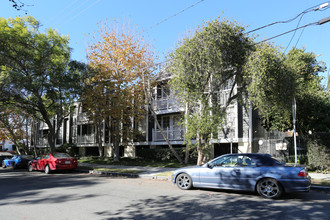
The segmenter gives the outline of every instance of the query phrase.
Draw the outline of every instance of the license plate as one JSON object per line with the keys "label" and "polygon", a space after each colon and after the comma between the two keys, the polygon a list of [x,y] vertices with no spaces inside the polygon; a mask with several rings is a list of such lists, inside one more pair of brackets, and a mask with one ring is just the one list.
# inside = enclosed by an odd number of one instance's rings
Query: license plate
{"label": "license plate", "polygon": [[72,162],[69,161],[65,161],[65,164],[70,164]]}

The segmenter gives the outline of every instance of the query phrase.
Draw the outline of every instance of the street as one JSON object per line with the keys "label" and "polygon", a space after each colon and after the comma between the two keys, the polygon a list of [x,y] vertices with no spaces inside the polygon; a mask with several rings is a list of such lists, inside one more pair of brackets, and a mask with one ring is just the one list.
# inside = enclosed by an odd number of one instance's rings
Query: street
{"label": "street", "polygon": [[314,191],[307,193],[285,195],[280,200],[270,200],[264,199],[254,193],[244,192],[194,189],[187,191],[180,190],[169,181],[145,179],[113,178],[96,176],[84,173],[70,172],[59,172],[47,175],[42,172],[35,172],[29,173],[25,170],[0,169],[0,220],[41,219],[55,220],[70,219],[192,219],[319,219],[329,219],[330,211],[330,193]]}

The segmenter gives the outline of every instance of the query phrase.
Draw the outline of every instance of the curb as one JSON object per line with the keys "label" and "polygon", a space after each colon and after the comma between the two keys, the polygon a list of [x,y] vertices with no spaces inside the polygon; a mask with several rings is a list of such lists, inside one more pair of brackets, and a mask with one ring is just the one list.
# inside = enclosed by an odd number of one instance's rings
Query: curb
{"label": "curb", "polygon": [[157,176],[150,174],[135,174],[123,173],[111,172],[103,171],[85,170],[81,170],[81,172],[88,173],[92,175],[106,176],[113,177],[118,177],[135,178],[151,179],[156,180],[165,180],[170,181],[171,179],[170,177],[164,176]]}
{"label": "curb", "polygon": [[89,170],[89,174],[98,175],[108,176],[115,177],[120,177],[135,178],[139,178],[139,175],[137,174],[121,173],[113,172],[99,171]]}
{"label": "curb", "polygon": [[330,187],[326,186],[312,185],[311,185],[310,189],[316,191],[321,191],[330,192]]}

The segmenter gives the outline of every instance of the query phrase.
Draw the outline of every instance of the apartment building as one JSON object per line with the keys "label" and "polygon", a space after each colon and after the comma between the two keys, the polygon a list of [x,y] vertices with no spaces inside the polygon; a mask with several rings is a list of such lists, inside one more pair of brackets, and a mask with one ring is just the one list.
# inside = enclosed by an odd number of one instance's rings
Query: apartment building
{"label": "apartment building", "polygon": [[[288,142],[283,132],[267,132],[260,125],[261,123],[256,112],[252,110],[249,103],[240,103],[235,100],[227,107],[225,124],[220,128],[218,134],[214,134],[211,140],[213,148],[212,156],[215,157],[227,153],[235,153],[240,152],[247,153],[251,152],[256,153],[269,153],[273,155],[278,155],[287,152]],[[152,101],[151,105],[157,116],[157,120],[165,133],[168,139],[174,147],[185,147],[184,133],[185,129],[180,123],[185,112],[185,105],[179,99],[171,89],[168,83],[170,76],[161,71],[157,77],[158,84],[151,91],[152,97]],[[73,144],[78,147],[80,156],[89,155],[98,155],[98,140],[93,122],[89,120],[86,112],[81,103],[77,102],[73,114],[65,119],[62,124],[56,142],[57,147],[67,143]],[[154,119],[151,114],[146,112],[143,120],[138,123],[134,123],[133,127],[139,131],[139,135],[132,140],[127,144],[120,146],[120,156],[135,157],[137,150],[145,148],[155,149],[167,147],[167,143],[163,137]],[[102,144],[105,156],[113,157],[113,147],[111,139],[111,129],[108,124],[106,119],[102,126]],[[40,149],[48,146],[47,138],[48,127],[43,123],[38,123],[36,127],[36,146]],[[230,91],[231,86],[229,85],[221,89],[218,95],[222,105],[226,105]],[[237,88],[234,88],[235,93]]]}

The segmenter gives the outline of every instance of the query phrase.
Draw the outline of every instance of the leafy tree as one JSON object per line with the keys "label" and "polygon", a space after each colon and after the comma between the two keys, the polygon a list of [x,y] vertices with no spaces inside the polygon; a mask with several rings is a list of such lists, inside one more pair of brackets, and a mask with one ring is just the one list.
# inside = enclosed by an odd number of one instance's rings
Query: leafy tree
{"label": "leafy tree", "polygon": [[[146,113],[145,106],[146,102],[143,88],[144,82],[148,80],[150,69],[153,63],[152,53],[142,36],[135,30],[131,26],[114,21],[112,25],[107,22],[101,22],[99,26],[99,30],[92,39],[88,51],[88,58],[90,66],[94,69],[95,75],[91,78],[85,81],[86,85],[86,92],[83,98],[83,104],[89,113],[89,117],[97,127],[101,128],[101,123],[105,120],[107,127],[111,128],[111,141],[114,146],[114,156],[115,160],[119,160],[119,146],[128,144],[133,140],[136,130],[133,125],[141,120]],[[102,148],[101,143],[102,138],[99,136],[99,144],[100,156],[102,156],[101,152]],[[101,130],[98,130],[97,134],[101,134]]]}
{"label": "leafy tree", "polygon": [[0,89],[1,92],[0,103],[1,107],[5,105],[9,108],[19,109],[34,118],[43,121],[47,125],[49,130],[48,137],[48,142],[51,152],[55,152],[55,142],[58,131],[64,118],[69,114],[71,105],[80,89],[80,79],[85,75],[86,69],[85,65],[74,61],[70,61],[71,48],[68,47],[69,37],[59,35],[56,31],[49,29],[44,33],[39,32],[39,22],[32,17],[28,17],[3,19],[5,18],[0,18]]}
{"label": "leafy tree", "polygon": [[265,44],[257,45],[254,51],[250,55],[247,63],[245,67],[244,75],[245,79],[248,83],[247,89],[249,98],[252,102],[254,106],[258,111],[259,115],[263,118],[263,125],[268,129],[286,130],[290,124],[292,112],[292,100],[294,96],[295,80],[294,75],[284,64],[284,56],[279,48],[267,43]]}
{"label": "leafy tree", "polygon": [[297,130],[303,134],[307,134],[309,131],[320,132],[330,131],[330,120],[329,115],[330,107],[329,98],[329,93],[325,92],[321,84],[322,77],[318,74],[325,71],[325,65],[322,61],[317,61],[317,55],[305,51],[305,49],[292,48],[286,56],[284,65],[288,67],[290,71],[294,76],[295,80],[294,93],[297,103]]}
{"label": "leafy tree", "polygon": [[271,44],[263,44],[257,46],[250,56],[245,68],[245,79],[249,83],[247,89],[249,95],[249,99],[252,100],[254,106],[258,111],[259,115],[263,118],[264,128],[283,131],[292,129],[292,101],[294,96],[297,101],[297,115],[298,125],[297,127],[299,131],[305,133],[310,130],[314,130],[317,121],[325,119],[327,114],[324,110],[328,108],[326,102],[323,90],[320,83],[321,79],[317,74],[325,70],[323,63],[317,61],[315,53],[308,53],[303,49],[292,48],[286,56],[282,53],[280,48],[276,47]]}
{"label": "leafy tree", "polygon": [[[225,121],[225,117],[226,107],[234,100],[240,97],[241,92],[235,92],[234,88],[238,85],[243,85],[242,69],[246,61],[247,56],[251,47],[251,41],[243,32],[245,29],[234,22],[222,21],[216,19],[200,26],[195,32],[192,37],[188,37],[182,40],[174,52],[170,54],[170,64],[168,69],[173,75],[171,82],[174,89],[183,100],[189,107],[190,111],[186,112],[184,122],[186,129],[185,137],[187,141],[187,146],[191,146],[191,140],[196,138],[198,155],[198,159],[197,164],[201,164],[207,158],[210,145],[210,140],[213,134],[217,134],[218,130]],[[226,105],[220,105],[220,92],[225,86],[229,86],[230,92]],[[186,152],[190,151],[187,148]]]}
{"label": "leafy tree", "polygon": [[28,148],[29,132],[30,120],[29,115],[28,115],[21,111],[16,109],[9,109],[5,107],[0,106],[0,139],[5,140],[10,140],[17,146],[17,150],[18,154],[26,154],[29,152]]}

